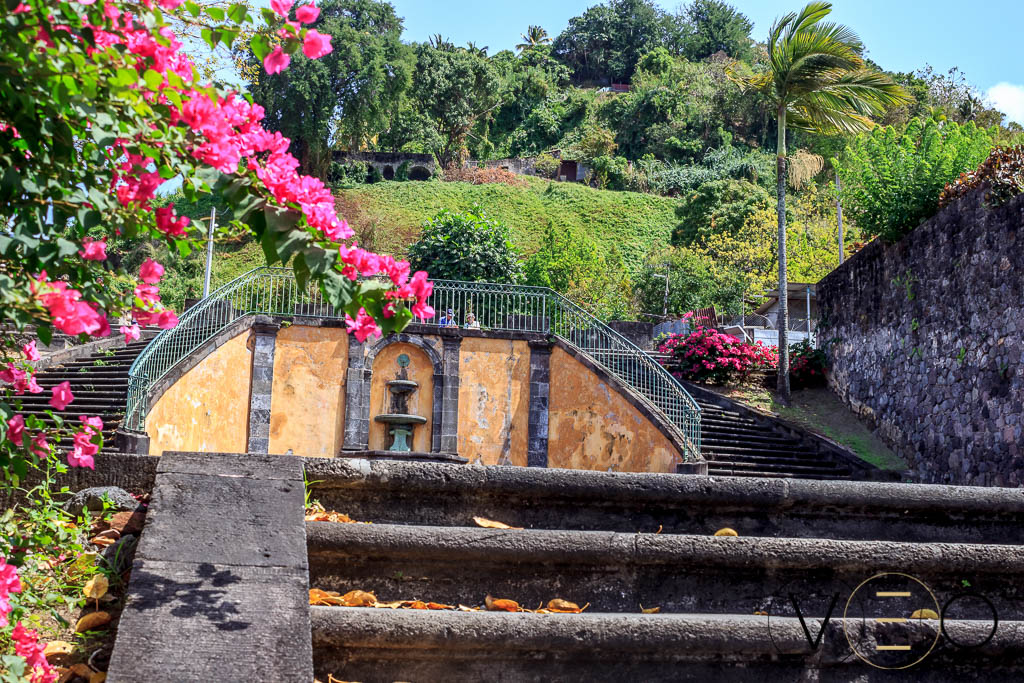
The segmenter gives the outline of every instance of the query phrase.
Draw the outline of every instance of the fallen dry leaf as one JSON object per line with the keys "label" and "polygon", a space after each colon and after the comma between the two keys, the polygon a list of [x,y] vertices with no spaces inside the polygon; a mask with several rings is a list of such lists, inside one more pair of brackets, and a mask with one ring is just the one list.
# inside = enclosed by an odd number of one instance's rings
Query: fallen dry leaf
{"label": "fallen dry leaf", "polygon": [[75,631],[80,633],[98,628],[107,625],[111,620],[111,616],[108,612],[102,611],[98,611],[87,614],[80,618],[76,624]]}
{"label": "fallen dry leaf", "polygon": [[98,553],[90,551],[77,556],[68,566],[66,570],[69,576],[73,578],[81,574],[86,573],[97,563]]}
{"label": "fallen dry leaf", "polygon": [[738,533],[734,530],[730,528],[722,528],[715,532],[713,536],[720,537],[738,537]]}
{"label": "fallen dry leaf", "polygon": [[46,644],[44,650],[44,655],[47,659],[52,661],[52,658],[70,655],[74,650],[74,645],[68,642],[59,640],[57,641],[52,641]]}
{"label": "fallen dry leaf", "polygon": [[409,609],[420,610],[424,610],[428,609],[427,603],[419,600],[414,600],[412,601],[408,601],[402,605]]}
{"label": "fallen dry leaf", "polygon": [[434,602],[428,602],[425,607],[429,610],[447,610],[454,609],[453,606]]}
{"label": "fallen dry leaf", "polygon": [[641,610],[643,614],[657,614],[661,612],[661,607],[643,608],[641,604]]}
{"label": "fallen dry leaf", "polygon": [[338,592],[329,592],[314,588],[309,590],[309,600],[311,605],[338,606],[345,605],[345,602]]}
{"label": "fallen dry leaf", "polygon": [[769,616],[769,614],[765,611],[760,611],[754,611],[753,615],[758,616]]}
{"label": "fallen dry leaf", "polygon": [[94,672],[89,666],[84,663],[76,663],[70,667],[70,671],[75,675],[87,679],[91,677]]}
{"label": "fallen dry leaf", "polygon": [[549,601],[547,605],[547,610],[558,613],[579,613],[583,610],[575,603],[561,599],[556,598]]}
{"label": "fallen dry leaf", "polygon": [[519,604],[513,600],[503,599],[496,599],[488,594],[485,599],[486,610],[493,611],[519,612],[520,608]]}
{"label": "fallen dry leaf", "polygon": [[346,606],[355,607],[373,606],[377,601],[376,597],[373,593],[360,590],[353,590],[341,596],[342,601]]}
{"label": "fallen dry leaf", "polygon": [[514,527],[499,521],[492,520],[474,515],[473,520],[478,526],[486,528],[505,529],[520,529],[523,527]]}
{"label": "fallen dry leaf", "polygon": [[89,678],[89,683],[105,683],[107,676],[107,672],[94,672]]}
{"label": "fallen dry leaf", "polygon": [[90,539],[90,543],[97,546],[104,547],[108,547],[113,545],[117,540],[108,536],[97,536]]}
{"label": "fallen dry leaf", "polygon": [[109,588],[109,582],[106,576],[102,574],[98,574],[86,583],[83,589],[85,597],[92,600],[97,600],[105,595]]}

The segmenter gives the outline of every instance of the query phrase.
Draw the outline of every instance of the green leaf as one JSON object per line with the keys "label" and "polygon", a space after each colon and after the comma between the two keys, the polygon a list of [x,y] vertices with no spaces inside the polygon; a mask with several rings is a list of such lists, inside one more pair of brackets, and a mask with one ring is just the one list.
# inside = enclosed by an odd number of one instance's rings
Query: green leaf
{"label": "green leaf", "polygon": [[183,4],[185,8],[193,17],[197,17],[202,13],[202,8],[195,2],[189,0]]}
{"label": "green leaf", "polygon": [[246,5],[242,3],[232,5],[229,9],[227,13],[232,22],[237,24],[241,24],[245,21],[247,14],[247,9]]}
{"label": "green leaf", "polygon": [[143,78],[148,88],[153,91],[159,90],[164,81],[163,75],[152,69],[147,69],[144,74]]}
{"label": "green leaf", "polygon": [[261,34],[255,34],[250,40],[250,48],[261,63],[271,51],[267,37]]}
{"label": "green leaf", "polygon": [[224,21],[226,14],[222,8],[213,6],[214,7],[206,7],[206,14],[216,21]]}

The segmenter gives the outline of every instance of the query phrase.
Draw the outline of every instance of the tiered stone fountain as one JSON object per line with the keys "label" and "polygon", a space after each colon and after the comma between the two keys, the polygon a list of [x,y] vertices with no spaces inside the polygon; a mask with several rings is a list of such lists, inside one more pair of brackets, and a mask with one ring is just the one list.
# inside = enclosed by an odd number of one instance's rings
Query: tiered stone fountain
{"label": "tiered stone fountain", "polygon": [[388,412],[374,416],[375,421],[389,425],[388,430],[389,434],[392,438],[392,443],[388,450],[398,452],[411,452],[415,427],[427,423],[427,417],[411,414],[408,407],[409,398],[420,387],[417,382],[408,378],[407,369],[411,359],[405,354],[400,354],[397,360],[400,369],[396,378],[386,382],[390,397]]}

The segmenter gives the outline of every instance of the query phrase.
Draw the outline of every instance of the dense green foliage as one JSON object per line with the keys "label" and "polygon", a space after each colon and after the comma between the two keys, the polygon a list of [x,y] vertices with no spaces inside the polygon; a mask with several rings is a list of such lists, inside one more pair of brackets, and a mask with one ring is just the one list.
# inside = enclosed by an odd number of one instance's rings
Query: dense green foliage
{"label": "dense green foliage", "polygon": [[668,248],[651,254],[635,278],[636,296],[641,311],[660,314],[663,310],[665,294],[665,280],[660,276],[669,275],[668,315],[677,317],[695,309],[714,305],[720,310],[736,310],[744,292],[744,281],[736,272],[717,268],[713,260],[706,255],[690,249],[680,248]]}
{"label": "dense green foliage", "polygon": [[455,213],[445,210],[425,222],[418,240],[410,245],[408,255],[413,269],[429,271],[432,278],[477,282],[515,283],[521,279],[522,270],[517,253],[510,240],[510,232],[507,226],[489,217],[479,206],[466,213]]}
{"label": "dense green foliage", "polygon": [[892,127],[877,128],[869,134],[860,135],[851,142],[838,162],[843,188],[844,208],[867,236],[879,235],[888,240],[897,240],[936,212],[942,190],[962,173],[973,169],[988,156],[993,142],[991,132],[976,127],[973,122],[963,125],[913,120],[902,132]]}
{"label": "dense green foliage", "polygon": [[313,25],[319,32],[332,35],[333,53],[313,61],[298,53],[287,70],[273,75],[257,72],[258,76],[249,86],[254,98],[266,108],[265,125],[289,137],[304,169],[325,178],[330,162],[329,151],[336,147],[358,149],[388,127],[391,112],[395,109],[409,85],[414,65],[409,48],[400,42],[402,24],[391,5],[373,0],[321,0],[319,18]]}
{"label": "dense green foliage", "polygon": [[687,245],[703,242],[716,233],[735,235],[754,212],[769,207],[773,199],[763,188],[741,180],[722,179],[705,183],[696,190],[683,196],[676,213],[681,222],[673,234],[673,243]]}

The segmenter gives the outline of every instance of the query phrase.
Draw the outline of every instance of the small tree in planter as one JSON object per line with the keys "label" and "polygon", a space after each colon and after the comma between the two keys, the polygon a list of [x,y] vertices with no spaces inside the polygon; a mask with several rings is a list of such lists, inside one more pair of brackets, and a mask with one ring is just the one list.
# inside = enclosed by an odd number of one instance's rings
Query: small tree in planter
{"label": "small tree in planter", "polygon": [[662,338],[657,347],[659,352],[669,354],[669,358],[664,363],[675,378],[712,384],[723,384],[745,378],[755,370],[777,368],[778,355],[776,350],[759,342],[751,343],[743,341],[734,336],[722,333],[714,329],[699,326],[690,334],[675,334]]}

